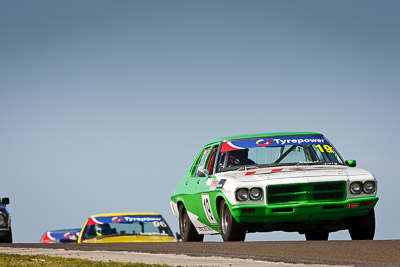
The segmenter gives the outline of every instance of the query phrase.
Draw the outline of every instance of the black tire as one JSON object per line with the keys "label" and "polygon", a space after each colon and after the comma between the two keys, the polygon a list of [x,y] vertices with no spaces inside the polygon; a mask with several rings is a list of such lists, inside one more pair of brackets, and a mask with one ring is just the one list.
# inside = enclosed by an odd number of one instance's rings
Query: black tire
{"label": "black tire", "polygon": [[244,241],[245,239],[246,233],[246,229],[245,225],[237,222],[236,221],[233,217],[225,200],[222,200],[220,206],[220,221],[221,235],[224,242],[233,241]]}
{"label": "black tire", "polygon": [[190,220],[186,210],[183,204],[182,203],[179,207],[179,225],[180,235],[183,243],[184,242],[202,242],[204,238],[204,235],[201,235],[197,233],[197,231],[194,226]]}
{"label": "black tire", "polygon": [[374,209],[370,209],[372,210],[367,214],[363,216],[355,217],[349,219],[349,233],[353,241],[354,240],[373,240],[375,232],[375,218]]}
{"label": "black tire", "polygon": [[6,234],[4,237],[0,238],[0,243],[12,243],[12,233],[11,228]]}
{"label": "black tire", "polygon": [[305,235],[307,241],[320,240],[328,240],[329,236],[329,232],[318,232],[308,231],[310,232],[306,232]]}
{"label": "black tire", "polygon": [[12,237],[12,232],[10,228],[10,231],[7,233],[6,238],[6,243],[12,243],[13,242]]}

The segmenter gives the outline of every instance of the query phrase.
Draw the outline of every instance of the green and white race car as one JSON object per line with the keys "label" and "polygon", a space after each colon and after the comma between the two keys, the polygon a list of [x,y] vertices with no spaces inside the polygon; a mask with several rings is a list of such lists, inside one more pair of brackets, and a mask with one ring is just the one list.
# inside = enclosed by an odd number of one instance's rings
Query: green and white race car
{"label": "green and white race car", "polygon": [[377,181],[370,172],[356,167],[355,159],[344,161],[334,147],[322,134],[307,132],[295,132],[291,133],[272,133],[237,136],[217,139],[205,145],[196,158],[190,169],[173,191],[170,204],[172,211],[179,221],[180,234],[183,241],[202,241],[205,234],[221,234],[224,241],[244,241],[247,233],[277,231],[297,232],[305,235],[307,240],[327,240],[330,232],[348,229],[352,240],[373,239],[375,232],[375,221],[374,208],[377,202]]}

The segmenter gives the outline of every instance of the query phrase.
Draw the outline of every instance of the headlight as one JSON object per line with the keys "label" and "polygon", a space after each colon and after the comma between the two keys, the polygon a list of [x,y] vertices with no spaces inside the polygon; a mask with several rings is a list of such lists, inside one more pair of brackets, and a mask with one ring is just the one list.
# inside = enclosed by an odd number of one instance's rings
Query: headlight
{"label": "headlight", "polygon": [[364,183],[363,188],[363,192],[366,194],[370,194],[375,193],[375,182],[372,181],[368,181]]}
{"label": "headlight", "polygon": [[254,187],[256,188],[251,188],[250,191],[249,196],[250,194],[250,199],[253,200],[261,200],[263,195],[262,189],[260,188]]}
{"label": "headlight", "polygon": [[249,192],[247,188],[241,188],[236,191],[236,199],[239,201],[244,201],[249,200]]}
{"label": "headlight", "polygon": [[351,182],[350,188],[350,192],[353,194],[361,194],[363,190],[363,187],[361,182],[353,182],[352,184]]}

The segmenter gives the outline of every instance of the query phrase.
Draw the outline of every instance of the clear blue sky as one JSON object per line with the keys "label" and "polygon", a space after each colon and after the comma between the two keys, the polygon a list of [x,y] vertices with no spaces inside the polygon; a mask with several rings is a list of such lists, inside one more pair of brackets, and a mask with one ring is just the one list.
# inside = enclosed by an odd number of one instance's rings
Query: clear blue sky
{"label": "clear blue sky", "polygon": [[[44,232],[51,229],[80,227],[88,216],[95,213],[150,211],[162,213],[175,233],[179,226],[169,207],[170,194],[206,142],[222,136],[252,133],[287,131],[312,131],[325,133],[345,159],[356,159],[359,166],[372,172],[379,181],[379,201],[376,210],[377,224],[376,239],[399,239],[398,223],[399,191],[398,150],[400,83],[400,1],[167,1],[17,1],[0,0],[0,196],[10,196],[15,242],[38,242]],[[305,240],[299,234],[276,233],[250,234],[247,240]],[[351,239],[346,231],[330,235],[334,239]],[[205,239],[221,241],[220,236]]]}

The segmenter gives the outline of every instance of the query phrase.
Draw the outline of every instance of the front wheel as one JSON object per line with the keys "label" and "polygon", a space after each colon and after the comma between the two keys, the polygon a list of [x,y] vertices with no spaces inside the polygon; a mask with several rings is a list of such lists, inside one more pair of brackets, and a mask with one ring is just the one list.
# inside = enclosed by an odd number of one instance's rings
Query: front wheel
{"label": "front wheel", "polygon": [[197,231],[194,226],[190,220],[187,212],[183,204],[182,203],[179,207],[179,223],[180,235],[183,243],[184,242],[196,242],[194,241],[202,242],[204,238],[204,235],[201,235],[197,233]]}
{"label": "front wheel", "polygon": [[220,211],[220,222],[221,234],[223,241],[227,242],[228,241],[244,241],[245,239],[246,233],[246,229],[245,225],[237,222],[236,221],[233,217],[225,200],[221,200]]}
{"label": "front wheel", "polygon": [[11,228],[2,239],[1,237],[0,239],[0,243],[12,243],[12,233]]}
{"label": "front wheel", "polygon": [[349,233],[353,241],[354,240],[373,240],[375,232],[375,218],[374,209],[370,209],[372,210],[367,214],[363,216],[349,218]]}
{"label": "front wheel", "polygon": [[6,242],[9,243],[13,243],[12,234],[12,232],[11,227],[7,235]]}

